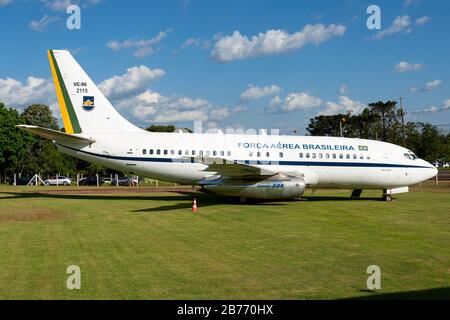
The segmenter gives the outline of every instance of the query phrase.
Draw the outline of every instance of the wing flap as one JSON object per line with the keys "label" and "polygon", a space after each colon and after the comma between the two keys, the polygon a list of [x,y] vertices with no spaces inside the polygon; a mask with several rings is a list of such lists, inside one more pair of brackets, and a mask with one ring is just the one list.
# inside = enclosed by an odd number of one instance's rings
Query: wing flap
{"label": "wing flap", "polygon": [[50,129],[40,127],[36,126],[24,125],[17,125],[16,127],[28,132],[44,138],[58,142],[64,144],[75,144],[88,145],[93,143],[96,141],[93,139],[84,137],[76,135],[66,134],[66,133]]}
{"label": "wing flap", "polygon": [[207,165],[204,171],[214,172],[220,176],[235,177],[247,177],[251,176],[256,177],[269,177],[277,174],[277,173],[257,166],[252,164],[249,164],[237,161],[232,161],[221,158],[210,158],[202,157],[200,158],[195,158],[194,161]]}

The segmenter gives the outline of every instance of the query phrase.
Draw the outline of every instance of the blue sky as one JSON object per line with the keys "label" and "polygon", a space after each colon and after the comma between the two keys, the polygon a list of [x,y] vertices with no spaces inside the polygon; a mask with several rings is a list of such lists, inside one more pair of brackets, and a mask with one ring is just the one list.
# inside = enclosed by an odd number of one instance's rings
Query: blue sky
{"label": "blue sky", "polygon": [[[19,109],[33,102],[47,103],[57,110],[46,53],[49,48],[71,50],[81,65],[123,114],[133,122],[141,126],[157,123],[171,123],[181,126],[193,127],[192,120],[203,120],[205,127],[281,128],[283,132],[294,128],[303,133],[309,119],[315,115],[349,111],[358,112],[369,102],[403,97],[408,120],[450,124],[450,110],[439,107],[450,106],[450,43],[448,34],[450,30],[450,2],[434,0],[362,1],[271,1],[267,0],[215,1],[185,0],[164,1],[62,0],[0,0],[1,41],[4,45],[0,53],[0,100]],[[69,30],[66,26],[67,15],[64,10],[71,2],[81,7],[81,30]],[[372,3],[381,8],[381,30],[368,30],[366,9]]]}

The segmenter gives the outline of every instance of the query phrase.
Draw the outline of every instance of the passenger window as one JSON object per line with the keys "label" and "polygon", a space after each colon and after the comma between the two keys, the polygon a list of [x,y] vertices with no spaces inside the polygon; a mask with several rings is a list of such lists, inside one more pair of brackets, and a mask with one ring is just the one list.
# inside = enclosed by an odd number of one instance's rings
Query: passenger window
{"label": "passenger window", "polygon": [[350,159],[350,154],[346,154],[346,159]]}
{"label": "passenger window", "polygon": [[306,158],[309,159],[310,158],[310,154],[308,153],[306,153]]}
{"label": "passenger window", "polygon": [[270,153],[268,152],[266,152],[266,157],[270,157]]}
{"label": "passenger window", "polygon": [[142,152],[144,155],[148,152],[147,151],[146,149],[143,149]]}
{"label": "passenger window", "polygon": [[336,159],[337,158],[336,154],[334,154],[332,155],[333,159]]}
{"label": "passenger window", "polygon": [[314,153],[312,153],[312,158],[315,159],[316,158],[316,154]]}
{"label": "passenger window", "polygon": [[300,153],[299,156],[299,158],[303,158],[303,153]]}
{"label": "passenger window", "polygon": [[364,158],[364,157],[361,153],[360,158],[362,161]]}
{"label": "passenger window", "polygon": [[164,150],[164,155],[167,155],[168,154],[168,150]]}
{"label": "passenger window", "polygon": [[175,150],[171,150],[171,155],[174,155],[175,154]]}
{"label": "passenger window", "polygon": [[339,154],[339,159],[343,159],[343,154]]}
{"label": "passenger window", "polygon": [[188,156],[189,155],[189,151],[187,150],[185,150],[185,155]]}
{"label": "passenger window", "polygon": [[231,156],[231,151],[228,151],[227,154],[227,156]]}
{"label": "passenger window", "polygon": [[150,149],[149,152],[150,155],[153,155],[154,151],[153,149]]}
{"label": "passenger window", "polygon": [[280,158],[283,158],[283,152],[280,152],[279,155]]}
{"label": "passenger window", "polygon": [[182,155],[182,150],[178,150],[178,155],[182,156],[180,155]]}
{"label": "passenger window", "polygon": [[357,159],[357,155],[355,154],[353,154],[353,159]]}
{"label": "passenger window", "polygon": [[261,152],[257,152],[257,157],[261,157]]}
{"label": "passenger window", "polygon": [[158,148],[156,154],[159,155],[161,154],[161,150],[159,149]]}
{"label": "passenger window", "polygon": [[213,156],[217,156],[217,151],[213,151]]}
{"label": "passenger window", "polygon": [[221,155],[223,157],[225,154],[224,150],[223,152],[222,150],[220,153],[220,157]]}
{"label": "passenger window", "polygon": [[329,159],[330,158],[330,154],[327,153],[326,155],[326,159]]}
{"label": "passenger window", "polygon": [[194,150],[192,150],[192,156],[195,156],[196,155],[196,151]]}
{"label": "passenger window", "polygon": [[201,149],[199,152],[200,157],[201,156],[203,156],[203,151]]}
{"label": "passenger window", "polygon": [[368,154],[366,158],[369,160],[370,160],[370,156]]}
{"label": "passenger window", "polygon": [[250,158],[251,157],[253,156],[253,152],[251,150],[249,153]]}
{"label": "passenger window", "polygon": [[206,151],[206,156],[208,156],[209,158],[210,154],[210,151],[208,151],[210,150]]}
{"label": "passenger window", "polygon": [[323,154],[321,153],[317,154],[319,155],[319,159],[322,159],[323,158]]}

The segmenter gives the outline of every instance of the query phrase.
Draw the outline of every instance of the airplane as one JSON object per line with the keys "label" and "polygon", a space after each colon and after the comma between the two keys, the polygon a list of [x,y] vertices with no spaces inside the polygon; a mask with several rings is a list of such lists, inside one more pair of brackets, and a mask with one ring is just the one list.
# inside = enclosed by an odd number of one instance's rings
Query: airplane
{"label": "airplane", "polygon": [[250,199],[281,200],[298,198],[305,193],[305,189],[336,188],[351,189],[351,197],[360,197],[362,190],[382,190],[382,200],[391,201],[393,195],[409,191],[409,186],[428,180],[437,174],[436,168],[406,148],[385,142],[354,138],[306,136],[291,136],[260,134],[188,133],[161,133],[149,132],[134,125],[120,115],[67,50],[48,50],[48,57],[64,126],[65,132],[27,125],[18,125],[19,128],[52,141],[61,152],[86,161],[99,164],[118,171],[155,179],[199,186],[201,191],[232,198],[245,202]]}

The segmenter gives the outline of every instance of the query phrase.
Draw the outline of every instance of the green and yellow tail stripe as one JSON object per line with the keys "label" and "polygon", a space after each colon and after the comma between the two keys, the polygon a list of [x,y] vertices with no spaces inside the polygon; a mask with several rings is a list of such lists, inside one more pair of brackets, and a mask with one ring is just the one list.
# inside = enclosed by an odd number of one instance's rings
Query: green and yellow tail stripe
{"label": "green and yellow tail stripe", "polygon": [[52,50],[48,50],[48,57],[53,78],[57,96],[59,104],[66,133],[70,134],[82,132],[75,112],[67,91],[66,87],[63,80],[57,63]]}

